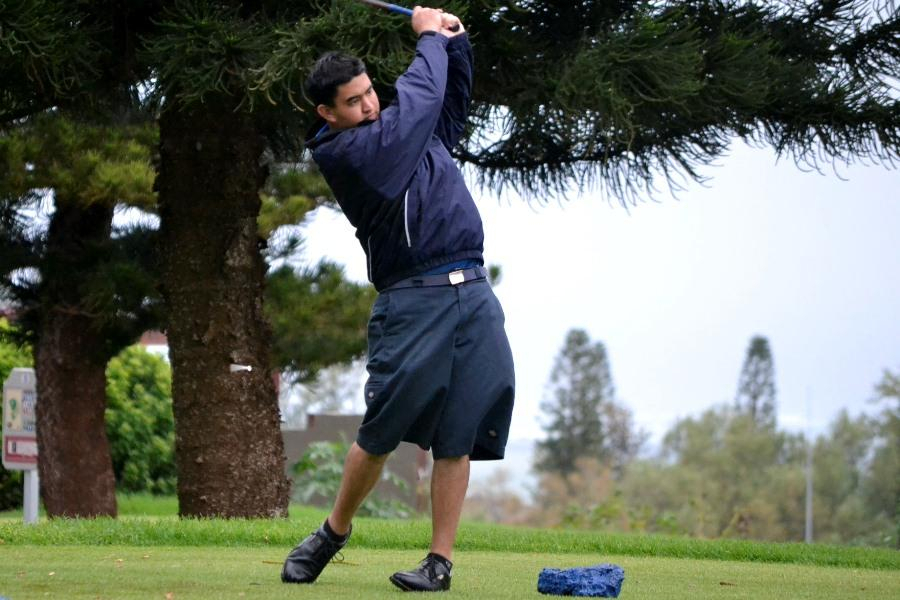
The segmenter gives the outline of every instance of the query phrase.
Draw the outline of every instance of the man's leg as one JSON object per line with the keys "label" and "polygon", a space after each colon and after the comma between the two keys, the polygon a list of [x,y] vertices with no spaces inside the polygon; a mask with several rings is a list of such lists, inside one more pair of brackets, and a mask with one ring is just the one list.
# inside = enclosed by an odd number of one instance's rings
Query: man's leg
{"label": "man's leg", "polygon": [[432,521],[433,529],[431,551],[452,561],[452,555],[463,504],[469,480],[470,466],[468,456],[455,458],[439,459],[434,462],[431,481]]}
{"label": "man's leg", "polygon": [[288,555],[282,570],[281,579],[287,583],[313,583],[329,562],[346,543],[349,537],[352,519],[361,504],[378,481],[388,455],[371,455],[354,443],[351,447],[345,460],[341,486],[331,514],[323,525],[303,541]]}
{"label": "man's leg", "polygon": [[345,461],[341,485],[332,511],[328,518],[328,522],[333,531],[341,537],[349,532],[352,519],[359,507],[380,479],[383,468],[389,454],[379,455],[372,455],[365,451],[355,441],[350,448]]}
{"label": "man's leg", "polygon": [[434,462],[431,485],[432,511],[432,522],[433,526],[431,552],[415,570],[395,573],[390,578],[391,582],[405,591],[443,591],[449,589],[451,580],[452,555],[463,503],[469,481],[469,456],[455,458],[439,459]]}

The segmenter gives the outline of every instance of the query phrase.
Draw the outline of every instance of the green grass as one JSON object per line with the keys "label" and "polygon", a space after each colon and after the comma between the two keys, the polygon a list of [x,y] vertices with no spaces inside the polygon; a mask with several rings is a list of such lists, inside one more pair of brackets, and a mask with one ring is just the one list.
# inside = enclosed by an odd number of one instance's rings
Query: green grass
{"label": "green grass", "polygon": [[[837,546],[752,542],[736,540],[702,540],[680,537],[519,528],[479,523],[464,522],[460,529],[457,548],[462,551],[485,551],[519,553],[540,552],[558,554],[581,553],[782,563],[876,569],[900,570],[900,553],[894,550]],[[317,509],[293,507],[289,519],[265,520],[179,519],[173,516],[123,517],[116,519],[66,520],[42,520],[36,525],[26,525],[14,518],[0,519],[0,541],[7,546],[31,545],[38,546],[87,545],[154,547],[159,546],[276,547],[289,548],[323,522],[326,512]],[[354,548],[397,550],[428,547],[431,523],[423,519],[392,521],[359,518],[355,520]]]}
{"label": "green grass", "polygon": [[[336,598],[397,599],[397,592],[386,579],[390,573],[416,565],[429,545],[430,523],[423,519],[396,521],[356,518],[354,536],[344,553],[346,561],[331,565],[316,584],[309,586],[283,585],[279,579],[280,564],[289,550],[321,522],[327,513],[319,509],[292,505],[289,519],[265,520],[178,519],[176,499],[141,496],[119,497],[120,519],[44,520],[34,525],[23,525],[20,512],[0,514],[0,596],[16,600],[31,598],[173,598],[279,598],[330,599]],[[537,575],[543,567],[563,568],[609,562],[621,565],[627,573],[622,598],[714,600],[900,598],[900,552],[884,549],[719,540],[699,540],[679,537],[531,529],[465,522],[461,526],[455,559],[453,598],[464,599],[543,597],[536,592]]]}
{"label": "green grass", "polygon": [[[423,554],[414,550],[380,550],[347,548],[344,562],[330,565],[314,585],[284,585],[278,579],[284,548],[76,547],[7,546],[0,548],[0,595],[15,600],[47,597],[73,599],[217,599],[222,598],[331,600],[335,598],[398,599],[398,592],[386,579],[391,572],[415,565]],[[809,566],[570,553],[539,553],[517,554],[467,551],[456,554],[451,598],[462,600],[545,598],[536,592],[537,575],[543,567],[563,568],[609,561],[621,565],[627,575],[620,598],[683,600],[793,599],[806,600],[900,598],[900,578],[896,572]]]}
{"label": "green grass", "polygon": [[147,494],[121,494],[117,496],[118,511],[120,515],[141,516],[173,516],[178,514],[178,500],[176,496],[155,496]]}
{"label": "green grass", "polygon": [[[178,501],[176,496],[157,496],[145,493],[135,494],[118,493],[117,498],[117,504],[119,515],[128,516],[172,516],[178,514]],[[22,519],[23,511],[19,510],[0,511],[0,519]],[[42,504],[39,508],[39,517],[45,516]]]}

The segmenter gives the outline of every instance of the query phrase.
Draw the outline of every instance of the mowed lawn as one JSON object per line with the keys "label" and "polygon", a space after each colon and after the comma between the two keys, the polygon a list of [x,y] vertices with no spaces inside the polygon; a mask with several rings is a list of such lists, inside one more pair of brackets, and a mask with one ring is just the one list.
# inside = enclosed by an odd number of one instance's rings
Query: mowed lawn
{"label": "mowed lawn", "polygon": [[[292,507],[291,519],[267,521],[180,520],[172,515],[173,504],[125,500],[119,504],[124,516],[117,520],[53,520],[25,527],[17,514],[0,516],[0,598],[127,599],[300,598],[332,600],[336,598],[395,599],[403,594],[386,579],[394,571],[413,567],[424,555],[430,529],[426,520],[386,521],[358,518],[353,538],[343,553],[344,561],[331,564],[314,585],[284,585],[279,578],[282,560],[293,545],[325,518],[320,510]],[[674,537],[524,529],[465,522],[461,529],[452,589],[446,597],[465,599],[543,598],[536,590],[539,571],[545,567],[564,568],[610,562],[624,567],[626,577],[620,598],[677,599],[900,599],[900,551],[797,544],[768,544],[730,540],[710,541]]]}
{"label": "mowed lawn", "polygon": [[[97,599],[209,599],[232,598],[332,600],[336,598],[383,599],[403,595],[387,579],[391,572],[415,565],[423,553],[415,551],[348,549],[343,562],[330,565],[314,585],[287,585],[280,582],[279,573],[284,551],[272,548],[150,547],[69,547],[9,546],[0,549],[0,595],[13,600],[36,598]],[[900,573],[893,571],[725,561],[577,554],[558,554],[490,552],[460,552],[456,558],[451,597],[462,599],[513,599],[542,597],[536,590],[537,576],[542,567],[568,567],[608,561],[622,566],[627,574],[620,598],[699,599],[900,599]]]}

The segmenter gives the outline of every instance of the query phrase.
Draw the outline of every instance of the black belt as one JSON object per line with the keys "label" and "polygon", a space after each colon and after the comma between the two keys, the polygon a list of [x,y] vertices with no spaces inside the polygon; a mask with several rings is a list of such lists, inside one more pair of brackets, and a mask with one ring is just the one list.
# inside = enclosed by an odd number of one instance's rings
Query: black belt
{"label": "black belt", "polygon": [[471,268],[456,270],[447,273],[428,275],[420,275],[404,279],[382,290],[382,292],[406,288],[427,287],[459,285],[468,282],[487,278],[487,270],[481,266],[477,266]]}

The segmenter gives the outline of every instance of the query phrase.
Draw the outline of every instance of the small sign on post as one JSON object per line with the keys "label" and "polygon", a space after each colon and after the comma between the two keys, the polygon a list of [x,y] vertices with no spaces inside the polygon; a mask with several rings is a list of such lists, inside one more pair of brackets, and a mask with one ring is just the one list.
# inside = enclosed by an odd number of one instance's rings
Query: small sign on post
{"label": "small sign on post", "polygon": [[39,488],[37,468],[38,452],[36,433],[36,382],[34,370],[30,368],[14,368],[3,385],[2,464],[8,470],[24,470],[24,522],[33,523],[37,521]]}

